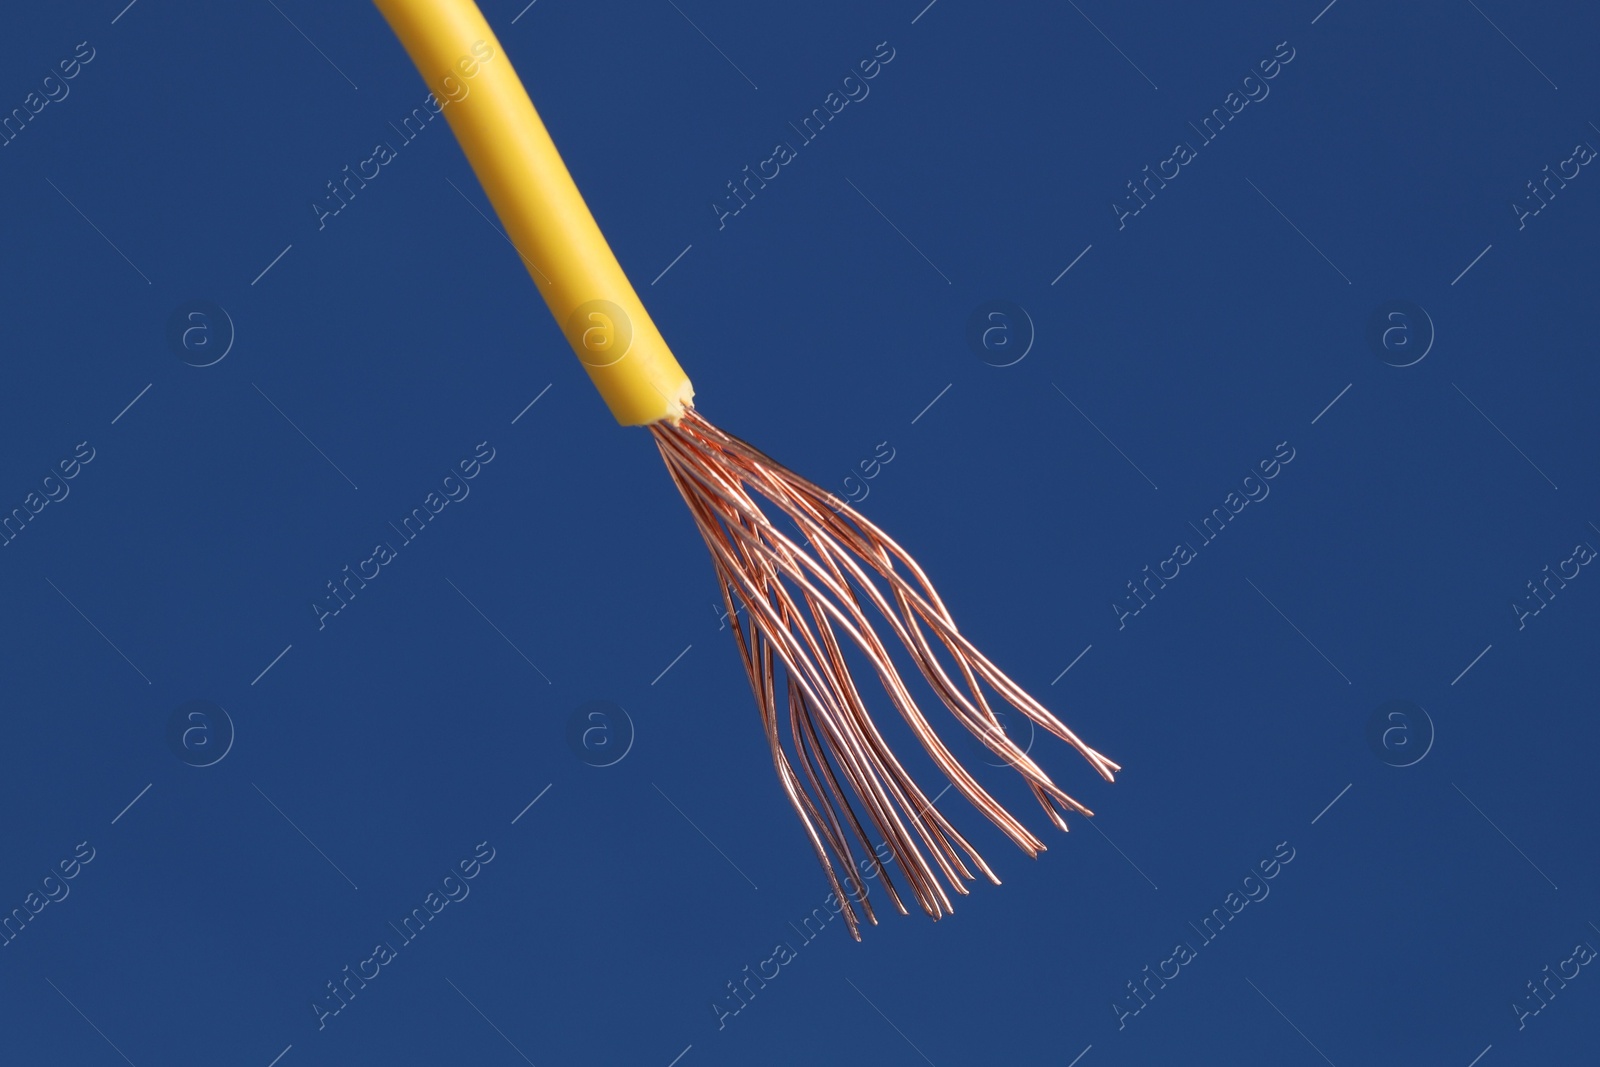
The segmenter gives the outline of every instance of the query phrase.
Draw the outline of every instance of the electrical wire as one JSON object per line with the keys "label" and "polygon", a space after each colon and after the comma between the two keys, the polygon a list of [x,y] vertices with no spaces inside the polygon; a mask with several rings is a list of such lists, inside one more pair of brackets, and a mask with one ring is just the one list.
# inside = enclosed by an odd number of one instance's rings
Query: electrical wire
{"label": "electrical wire", "polygon": [[[889,647],[898,648],[958,723],[1022,777],[1055,826],[1067,831],[1066,814],[1093,815],[1064,791],[1004,730],[985,689],[1078,751],[1107,782],[1121,767],[1087,745],[964,637],[923,571],[902,547],[845,502],[705,419],[694,407],[694,388],[650,318],[590,213],[501,45],[472,0],[374,0],[428,83],[537,287],[619,424],[647,426],[708,548],[778,776],[857,940],[862,920],[877,923],[862,872],[878,876],[897,911],[908,914],[906,900],[873,847],[869,830],[884,840],[913,901],[935,920],[952,912],[949,890],[965,895],[976,871],[997,885],[1000,879],[907,770],[872,717],[849,660],[862,658],[923,750],[953,787],[1023,851],[1034,857],[1046,847],[963,767],[917,702]],[[788,519],[801,540],[781,530],[769,511]]]}

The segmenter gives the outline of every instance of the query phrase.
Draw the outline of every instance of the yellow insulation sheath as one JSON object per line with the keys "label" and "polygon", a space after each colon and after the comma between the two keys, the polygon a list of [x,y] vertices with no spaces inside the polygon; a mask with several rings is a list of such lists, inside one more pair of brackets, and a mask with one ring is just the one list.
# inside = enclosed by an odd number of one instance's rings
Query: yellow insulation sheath
{"label": "yellow insulation sheath", "polygon": [[374,0],[436,97],[464,152],[553,315],[619,423],[639,426],[666,419],[676,423],[693,397],[693,387],[648,314],[592,216],[497,38],[472,0]]}

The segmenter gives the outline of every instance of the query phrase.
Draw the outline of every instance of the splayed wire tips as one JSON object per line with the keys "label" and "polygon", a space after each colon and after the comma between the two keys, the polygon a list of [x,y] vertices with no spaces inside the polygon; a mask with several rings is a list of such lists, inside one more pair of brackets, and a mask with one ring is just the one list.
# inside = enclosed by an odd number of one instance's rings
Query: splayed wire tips
{"label": "splayed wire tips", "polygon": [[[1093,814],[1061,789],[1006,733],[983,690],[986,685],[1030,720],[1075,748],[1109,782],[1121,767],[1091,748],[965,639],[921,568],[900,546],[846,503],[688,409],[677,425],[662,420],[650,427],[668,469],[708,546],[780,780],[839,901],[851,935],[859,940],[861,919],[876,924],[863,872],[878,876],[897,911],[909,913],[902,895],[871,845],[866,823],[886,844],[917,904],[935,920],[953,911],[946,887],[964,895],[975,869],[996,885],[1000,879],[909,775],[877,728],[845,660],[846,647],[866,657],[889,699],[949,783],[1021,849],[1034,857],[1046,846],[982,787],[942,741],[910,692],[874,622],[886,627],[948,710],[993,753],[1021,774],[1056,828],[1067,830],[1066,813]],[[800,543],[778,528],[757,498],[787,517],[799,533]],[[779,665],[788,729],[780,726]],[[946,669],[945,657],[954,664],[959,681]]]}

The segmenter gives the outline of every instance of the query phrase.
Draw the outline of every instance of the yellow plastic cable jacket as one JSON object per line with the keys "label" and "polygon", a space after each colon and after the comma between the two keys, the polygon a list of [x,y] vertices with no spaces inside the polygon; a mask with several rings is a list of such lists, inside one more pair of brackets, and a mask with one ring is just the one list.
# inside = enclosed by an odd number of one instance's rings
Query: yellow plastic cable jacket
{"label": "yellow plastic cable jacket", "polygon": [[648,314],[587,207],[501,45],[473,0],[374,0],[437,99],[468,160],[556,320],[619,423],[639,426],[666,419],[676,423],[694,394],[693,387]]}

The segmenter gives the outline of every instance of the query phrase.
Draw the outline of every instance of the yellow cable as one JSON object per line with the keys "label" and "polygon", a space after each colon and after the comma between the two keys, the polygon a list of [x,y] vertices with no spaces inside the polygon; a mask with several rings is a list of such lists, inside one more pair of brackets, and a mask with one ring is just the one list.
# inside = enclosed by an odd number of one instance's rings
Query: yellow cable
{"label": "yellow cable", "polygon": [[[625,425],[646,424],[708,547],[781,781],[834,891],[852,936],[860,940],[860,920],[877,923],[862,877],[881,877],[899,911],[906,911],[886,865],[903,872],[915,901],[935,919],[953,906],[939,874],[960,894],[974,877],[961,853],[994,883],[999,878],[933,806],[885,743],[840,652],[841,644],[861,651],[928,756],[965,798],[1026,853],[1036,855],[1045,845],[968,773],[915,704],[893,657],[864,612],[877,607],[914,663],[949,711],[1029,783],[1055,825],[1066,830],[1065,814],[1094,814],[1059,788],[1009,735],[978,687],[980,679],[1026,718],[1073,746],[1109,782],[1121,767],[1086,744],[964,638],[920,567],[899,545],[834,494],[772,460],[752,445],[717,428],[690,407],[694,392],[603,238],[508,60],[472,0],[375,0],[425,78],[548,305],[617,419]],[[948,658],[970,691],[949,685]],[[780,531],[791,527],[807,534],[804,549]],[[786,708],[793,757],[777,722]],[[885,844],[872,847],[858,810]],[[841,782],[862,802],[858,809],[845,799]],[[774,508],[789,520],[781,525],[765,517]],[[871,859],[856,861],[857,842]]]}
{"label": "yellow cable", "polygon": [[619,423],[638,426],[665,420],[676,424],[694,395],[693,387],[645,309],[592,216],[498,40],[472,0],[374,0],[430,87],[478,178],[553,315]]}

